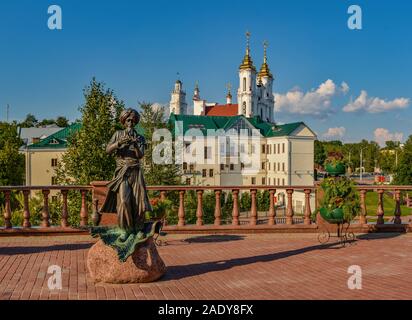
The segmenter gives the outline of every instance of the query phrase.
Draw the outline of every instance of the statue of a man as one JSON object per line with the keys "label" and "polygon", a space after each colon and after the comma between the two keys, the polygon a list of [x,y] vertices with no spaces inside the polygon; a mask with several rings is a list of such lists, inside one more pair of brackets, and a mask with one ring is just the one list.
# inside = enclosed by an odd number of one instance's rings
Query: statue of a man
{"label": "statue of a man", "polygon": [[134,128],[140,122],[140,114],[135,110],[130,108],[121,112],[120,121],[125,128],[116,132],[108,144],[106,150],[110,154],[115,154],[116,158],[116,168],[114,178],[108,185],[108,195],[100,211],[107,213],[117,213],[118,217],[118,226],[123,232],[119,239],[124,241],[132,234],[137,235],[138,238],[144,236],[143,231],[145,219],[145,213],[152,210],[148,197],[142,169],[140,163],[140,159],[143,158],[145,149],[145,141],[144,137],[138,134]]}

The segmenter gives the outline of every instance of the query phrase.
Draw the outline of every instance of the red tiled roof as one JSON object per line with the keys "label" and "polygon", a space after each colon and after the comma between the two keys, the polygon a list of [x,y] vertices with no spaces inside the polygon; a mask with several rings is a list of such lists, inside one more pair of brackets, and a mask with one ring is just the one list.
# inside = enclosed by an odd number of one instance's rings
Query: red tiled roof
{"label": "red tiled roof", "polygon": [[205,108],[205,115],[208,116],[237,116],[238,114],[238,104],[228,104],[224,105],[217,105]]}

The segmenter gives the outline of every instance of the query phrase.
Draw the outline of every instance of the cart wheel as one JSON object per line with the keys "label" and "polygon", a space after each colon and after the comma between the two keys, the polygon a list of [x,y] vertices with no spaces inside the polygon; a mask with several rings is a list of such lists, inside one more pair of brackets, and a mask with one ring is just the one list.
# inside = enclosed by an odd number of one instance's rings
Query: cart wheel
{"label": "cart wheel", "polygon": [[346,234],[347,240],[349,243],[350,243],[356,240],[356,237],[354,233],[352,232]]}
{"label": "cart wheel", "polygon": [[318,237],[318,241],[322,244],[327,243],[329,241],[330,237],[330,233],[328,231],[324,231],[320,233],[319,233]]}

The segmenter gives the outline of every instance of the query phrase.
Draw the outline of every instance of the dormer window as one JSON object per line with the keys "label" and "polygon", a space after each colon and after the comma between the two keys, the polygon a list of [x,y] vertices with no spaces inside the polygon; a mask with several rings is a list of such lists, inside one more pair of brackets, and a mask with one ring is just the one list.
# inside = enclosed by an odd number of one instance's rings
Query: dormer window
{"label": "dormer window", "polygon": [[55,139],[52,139],[50,142],[50,144],[55,145],[59,144],[59,141]]}

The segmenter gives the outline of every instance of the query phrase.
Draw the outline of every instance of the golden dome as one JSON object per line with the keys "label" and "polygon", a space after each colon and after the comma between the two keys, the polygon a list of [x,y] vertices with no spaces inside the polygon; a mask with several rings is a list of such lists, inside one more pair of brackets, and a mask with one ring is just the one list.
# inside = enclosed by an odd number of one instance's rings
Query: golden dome
{"label": "golden dome", "polygon": [[247,44],[246,53],[242,62],[242,63],[239,68],[240,70],[251,69],[255,71],[256,71],[256,69],[250,56],[250,52],[249,43],[250,34],[248,31],[246,34],[247,40]]}
{"label": "golden dome", "polygon": [[265,40],[264,45],[264,61],[259,72],[259,78],[264,77],[268,77],[273,79],[273,75],[270,72],[270,71],[269,67],[267,63],[267,52],[266,54],[268,44]]}

